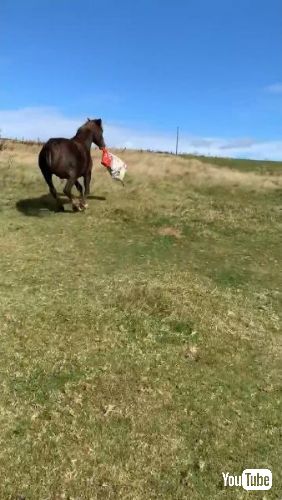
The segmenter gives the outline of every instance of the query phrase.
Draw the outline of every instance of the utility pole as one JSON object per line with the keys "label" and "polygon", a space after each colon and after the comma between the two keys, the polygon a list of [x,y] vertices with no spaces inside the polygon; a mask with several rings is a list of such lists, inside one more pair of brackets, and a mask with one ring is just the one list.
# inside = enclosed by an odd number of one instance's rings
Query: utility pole
{"label": "utility pole", "polygon": [[177,127],[176,143],[176,150],[175,154],[178,155],[178,151],[179,135],[179,127]]}

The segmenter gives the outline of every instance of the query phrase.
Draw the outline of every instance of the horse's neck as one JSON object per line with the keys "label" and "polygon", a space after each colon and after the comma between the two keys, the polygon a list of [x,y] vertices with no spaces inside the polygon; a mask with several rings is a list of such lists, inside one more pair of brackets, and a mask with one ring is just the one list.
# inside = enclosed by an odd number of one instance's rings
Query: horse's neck
{"label": "horse's neck", "polygon": [[90,150],[92,142],[92,132],[86,129],[84,130],[79,130],[73,138],[74,140],[78,141],[83,144],[84,144],[86,148]]}

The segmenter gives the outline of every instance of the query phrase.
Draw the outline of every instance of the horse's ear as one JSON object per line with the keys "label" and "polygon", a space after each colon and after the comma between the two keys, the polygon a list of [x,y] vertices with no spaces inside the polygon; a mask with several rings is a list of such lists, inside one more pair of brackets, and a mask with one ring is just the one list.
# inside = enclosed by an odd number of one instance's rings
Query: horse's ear
{"label": "horse's ear", "polygon": [[95,122],[99,127],[102,127],[102,119],[100,118],[98,119],[96,119]]}
{"label": "horse's ear", "polygon": [[90,122],[91,121],[87,116],[87,121]]}

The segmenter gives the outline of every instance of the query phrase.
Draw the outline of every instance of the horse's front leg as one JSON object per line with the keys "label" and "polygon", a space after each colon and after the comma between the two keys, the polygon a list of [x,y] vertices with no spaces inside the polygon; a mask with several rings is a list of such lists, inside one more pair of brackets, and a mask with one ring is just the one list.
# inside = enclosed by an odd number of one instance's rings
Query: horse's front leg
{"label": "horse's front leg", "polygon": [[75,182],[75,186],[78,191],[79,192],[81,197],[83,197],[83,188],[80,182],[78,180]]}
{"label": "horse's front leg", "polygon": [[89,170],[84,177],[85,194],[84,192],[85,197],[88,197],[90,193],[90,189],[91,175],[91,170]]}
{"label": "horse's front leg", "polygon": [[88,205],[85,200],[85,196],[83,194],[83,188],[79,181],[77,180],[75,183],[75,185],[80,194],[80,205],[82,209],[88,208]]}
{"label": "horse's front leg", "polygon": [[77,211],[81,211],[82,209],[80,202],[81,201],[77,199],[72,195],[71,190],[73,186],[77,181],[74,179],[68,179],[68,180],[63,191],[65,195],[69,198],[72,204],[73,210]]}

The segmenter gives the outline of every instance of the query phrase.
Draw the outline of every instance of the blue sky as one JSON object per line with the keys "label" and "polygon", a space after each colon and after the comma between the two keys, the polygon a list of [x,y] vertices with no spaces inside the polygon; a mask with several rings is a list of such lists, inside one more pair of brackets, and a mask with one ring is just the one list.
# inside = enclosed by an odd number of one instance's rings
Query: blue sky
{"label": "blue sky", "polygon": [[119,146],[173,149],[176,125],[180,126],[180,149],[210,154],[282,159],[282,27],[282,1],[278,0],[142,0],[136,2],[125,0],[85,0],[81,2],[70,0],[1,0],[0,41],[0,127],[3,135],[48,137],[57,134],[73,135],[74,130],[87,116],[102,117],[105,123],[105,134],[108,144]]}

